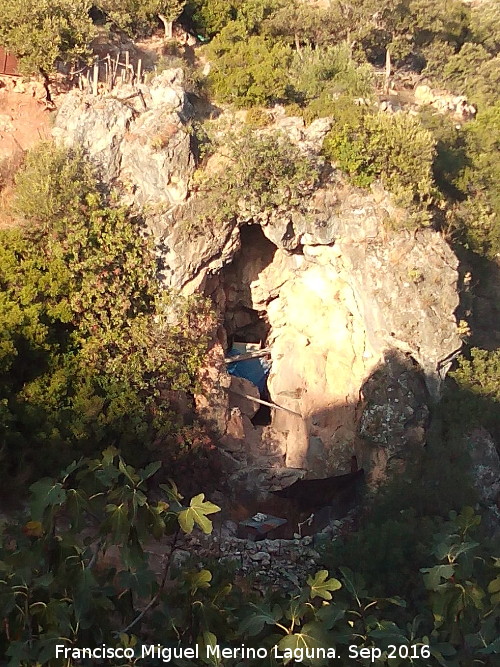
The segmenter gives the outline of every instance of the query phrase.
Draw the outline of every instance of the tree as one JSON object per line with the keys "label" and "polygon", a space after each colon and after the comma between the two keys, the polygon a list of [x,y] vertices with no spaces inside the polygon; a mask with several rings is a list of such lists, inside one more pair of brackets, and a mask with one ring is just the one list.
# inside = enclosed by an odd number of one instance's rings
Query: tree
{"label": "tree", "polygon": [[226,25],[236,17],[236,12],[235,3],[227,0],[188,0],[185,11],[190,20],[194,25],[195,30],[203,36],[211,38],[218,34]]}
{"label": "tree", "polygon": [[98,0],[98,6],[118,27],[132,34],[149,34],[160,19],[164,25],[166,36],[169,30],[168,25],[179,17],[183,10],[186,0]]}
{"label": "tree", "polygon": [[486,48],[493,56],[498,54],[500,47],[500,4],[494,0],[488,0],[487,2],[483,2],[478,6],[471,7],[471,29],[472,41],[480,44]]}
{"label": "tree", "polygon": [[355,0],[354,4],[356,13],[353,38],[358,41],[368,58],[373,61],[382,61],[386,56],[387,49],[389,49],[394,62],[402,62],[410,56],[419,56],[422,48],[436,40],[447,42],[459,46],[465,41],[468,25],[469,10],[458,0],[385,0],[381,3],[374,0]]}
{"label": "tree", "polygon": [[185,12],[186,17],[193,23],[195,30],[206,37],[212,38],[219,34],[231,21],[238,20],[247,35],[258,34],[265,19],[274,12],[276,8],[282,5],[284,0],[188,0]]}
{"label": "tree", "polygon": [[288,3],[281,7],[269,17],[264,26],[265,32],[274,37],[283,37],[295,45],[296,50],[299,51],[304,44],[313,45],[320,44],[323,40],[324,34],[328,27],[325,23],[326,13],[299,0],[295,0],[294,2]]}
{"label": "tree", "polygon": [[0,44],[18,57],[21,71],[29,75],[41,72],[45,75],[53,71],[57,62],[73,62],[89,56],[88,47],[94,33],[93,26],[89,16],[91,4],[90,0],[5,0],[0,5]]}

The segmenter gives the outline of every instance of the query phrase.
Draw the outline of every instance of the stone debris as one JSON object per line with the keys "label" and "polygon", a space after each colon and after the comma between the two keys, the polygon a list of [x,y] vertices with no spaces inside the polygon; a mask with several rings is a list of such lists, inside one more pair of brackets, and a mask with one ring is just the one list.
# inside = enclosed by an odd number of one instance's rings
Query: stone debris
{"label": "stone debris", "polygon": [[450,113],[455,116],[458,120],[463,120],[473,118],[477,112],[476,106],[468,103],[465,96],[456,96],[447,91],[431,89],[427,84],[421,84],[416,86],[414,92],[416,104],[420,106],[429,105],[433,107],[442,113]]}
{"label": "stone debris", "polygon": [[250,580],[255,589],[265,592],[267,586],[275,586],[285,590],[294,591],[305,584],[307,577],[315,567],[321,568],[321,550],[323,545],[353,529],[356,519],[357,511],[353,510],[342,520],[335,520],[318,534],[297,539],[268,539],[257,541],[239,539],[233,534],[236,524],[230,521],[225,521],[220,530],[214,529],[213,533],[207,536],[196,534],[186,535],[181,538],[181,545],[174,553],[174,564],[180,567],[186,565],[189,556],[194,566],[202,566],[205,558],[216,558],[219,562],[234,566],[236,578],[242,576]]}

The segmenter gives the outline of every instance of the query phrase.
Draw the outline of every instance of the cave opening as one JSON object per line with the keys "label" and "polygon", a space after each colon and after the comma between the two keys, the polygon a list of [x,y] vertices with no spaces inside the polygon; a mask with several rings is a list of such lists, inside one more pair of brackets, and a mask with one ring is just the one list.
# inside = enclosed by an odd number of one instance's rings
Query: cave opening
{"label": "cave opening", "polygon": [[[233,356],[237,359],[246,356],[256,355],[252,358],[228,365],[228,369],[231,374],[249,379],[258,387],[260,399],[269,403],[270,397],[267,385],[267,375],[270,369],[269,355],[265,354],[270,328],[267,312],[267,301],[269,297],[262,282],[262,274],[272,262],[277,248],[264,234],[260,225],[246,225],[240,229],[241,248],[231,264],[224,271],[223,285],[225,296],[224,328],[226,333],[226,355]],[[271,408],[266,405],[261,405],[251,420],[254,426],[265,426],[271,424]]]}
{"label": "cave opening", "polygon": [[224,327],[227,335],[228,347],[235,343],[260,343],[264,348],[269,332],[269,325],[265,299],[260,288],[260,275],[272,262],[277,248],[264,234],[260,225],[244,225],[240,231],[241,247],[233,261],[224,271],[224,288],[226,304],[224,319]]}

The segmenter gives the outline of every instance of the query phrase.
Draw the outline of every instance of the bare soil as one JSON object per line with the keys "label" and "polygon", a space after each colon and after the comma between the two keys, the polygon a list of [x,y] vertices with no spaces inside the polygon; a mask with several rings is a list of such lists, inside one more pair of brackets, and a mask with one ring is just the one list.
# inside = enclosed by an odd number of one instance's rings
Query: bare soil
{"label": "bare soil", "polygon": [[12,193],[12,184],[15,173],[22,163],[26,151],[41,141],[50,139],[52,123],[52,112],[47,109],[44,102],[33,97],[32,92],[27,86],[26,92],[19,92],[2,87],[0,91],[0,227],[12,226],[16,222],[9,211],[9,204]]}

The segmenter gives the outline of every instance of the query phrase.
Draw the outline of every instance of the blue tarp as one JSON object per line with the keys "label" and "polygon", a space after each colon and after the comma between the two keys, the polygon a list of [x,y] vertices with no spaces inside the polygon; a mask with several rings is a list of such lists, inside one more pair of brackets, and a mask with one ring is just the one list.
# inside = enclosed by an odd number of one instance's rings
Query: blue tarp
{"label": "blue tarp", "polygon": [[[228,373],[234,376],[245,378],[252,382],[259,390],[262,393],[265,387],[267,377],[270,371],[270,362],[262,357],[240,361],[227,364]],[[242,355],[241,343],[238,348],[232,347],[227,354],[228,357]]]}

